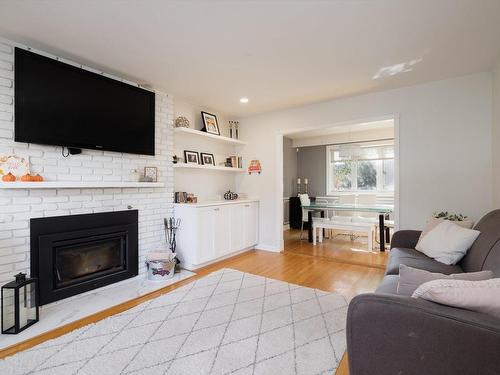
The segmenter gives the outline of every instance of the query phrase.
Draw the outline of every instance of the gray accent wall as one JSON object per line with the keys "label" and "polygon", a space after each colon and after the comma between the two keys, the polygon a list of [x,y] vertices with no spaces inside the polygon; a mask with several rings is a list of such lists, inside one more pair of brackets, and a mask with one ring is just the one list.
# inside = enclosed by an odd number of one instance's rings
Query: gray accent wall
{"label": "gray accent wall", "polygon": [[283,139],[283,165],[284,169],[283,174],[283,197],[288,197],[297,196],[297,188],[296,181],[298,176],[297,173],[297,153],[296,148],[293,147],[293,140],[285,137]]}
{"label": "gray accent wall", "polygon": [[[313,197],[320,196],[326,196],[326,148],[325,144],[320,146],[300,147],[297,155],[298,175],[303,183],[304,178],[308,178],[309,183],[308,190],[309,195]],[[304,186],[302,185],[302,193],[304,190]]]}

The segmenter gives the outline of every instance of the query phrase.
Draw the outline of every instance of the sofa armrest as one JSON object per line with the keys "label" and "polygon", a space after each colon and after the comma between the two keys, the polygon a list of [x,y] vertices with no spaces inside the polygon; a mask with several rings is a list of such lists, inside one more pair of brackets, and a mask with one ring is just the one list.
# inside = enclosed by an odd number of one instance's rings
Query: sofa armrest
{"label": "sofa armrest", "polygon": [[399,230],[394,233],[392,237],[391,244],[391,248],[408,248],[413,249],[417,245],[420,235],[423,232],[416,230]]}
{"label": "sofa armrest", "polygon": [[410,297],[384,294],[363,294],[354,298],[349,305],[347,321],[347,344],[349,360],[350,375],[399,374],[411,375],[482,374],[500,374],[500,357],[497,352],[500,347],[500,319],[471,311],[449,307]]}

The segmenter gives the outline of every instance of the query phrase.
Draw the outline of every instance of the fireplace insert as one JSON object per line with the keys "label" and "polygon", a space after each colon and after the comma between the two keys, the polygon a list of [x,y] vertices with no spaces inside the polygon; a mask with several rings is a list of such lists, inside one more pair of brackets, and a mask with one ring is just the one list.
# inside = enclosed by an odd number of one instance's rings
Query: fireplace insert
{"label": "fireplace insert", "polygon": [[138,214],[137,210],[115,212],[31,219],[31,275],[39,278],[40,305],[49,303],[129,278],[138,275]]}

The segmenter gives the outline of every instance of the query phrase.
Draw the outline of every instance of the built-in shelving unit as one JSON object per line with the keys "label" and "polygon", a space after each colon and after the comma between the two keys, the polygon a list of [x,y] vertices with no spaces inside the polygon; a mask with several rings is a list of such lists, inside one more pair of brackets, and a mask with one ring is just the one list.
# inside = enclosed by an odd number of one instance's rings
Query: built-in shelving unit
{"label": "built-in shelving unit", "polygon": [[72,181],[68,182],[62,181],[27,182],[17,181],[15,182],[0,182],[0,189],[85,189],[94,188],[98,189],[103,188],[141,188],[164,187],[164,183],[156,182],[114,182],[92,181]]}
{"label": "built-in shelving unit", "polygon": [[195,164],[179,163],[172,166],[177,169],[198,169],[216,171],[232,172],[237,173],[244,173],[246,169],[240,168],[236,168],[219,166],[205,165]]}
{"label": "built-in shelving unit", "polygon": [[243,146],[247,143],[240,140],[227,137],[221,136],[216,135],[193,129],[180,127],[178,128],[174,128],[174,133],[179,134],[184,134],[191,135],[208,139],[219,142],[224,143],[235,145],[239,145]]}

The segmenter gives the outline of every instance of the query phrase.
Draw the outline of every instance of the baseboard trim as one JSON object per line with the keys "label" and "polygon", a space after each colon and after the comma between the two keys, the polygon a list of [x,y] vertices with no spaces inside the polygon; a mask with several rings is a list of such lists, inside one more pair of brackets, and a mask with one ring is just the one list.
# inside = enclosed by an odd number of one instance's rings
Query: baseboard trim
{"label": "baseboard trim", "polygon": [[181,262],[181,266],[185,269],[194,272],[199,270],[200,269],[221,261],[241,254],[249,251],[255,248],[257,248],[253,246],[252,246],[236,251],[218,258],[200,264],[196,264],[186,263]]}
{"label": "baseboard trim", "polygon": [[274,252],[279,252],[282,250],[280,246],[278,245],[273,245],[261,243],[260,243],[255,246],[255,249],[260,250]]}

